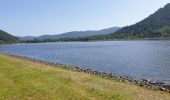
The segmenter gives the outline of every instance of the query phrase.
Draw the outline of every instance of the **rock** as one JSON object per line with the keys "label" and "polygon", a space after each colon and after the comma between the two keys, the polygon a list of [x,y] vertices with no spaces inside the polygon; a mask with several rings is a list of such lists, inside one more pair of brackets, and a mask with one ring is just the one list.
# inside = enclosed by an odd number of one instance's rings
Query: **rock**
{"label": "rock", "polygon": [[166,89],[162,87],[162,88],[159,89],[162,91],[166,91]]}
{"label": "rock", "polygon": [[165,84],[165,82],[156,82],[152,83],[153,85],[160,86]]}
{"label": "rock", "polygon": [[170,85],[163,85],[163,87],[170,91]]}
{"label": "rock", "polygon": [[145,82],[149,82],[149,80],[148,79],[144,79],[141,81]]}

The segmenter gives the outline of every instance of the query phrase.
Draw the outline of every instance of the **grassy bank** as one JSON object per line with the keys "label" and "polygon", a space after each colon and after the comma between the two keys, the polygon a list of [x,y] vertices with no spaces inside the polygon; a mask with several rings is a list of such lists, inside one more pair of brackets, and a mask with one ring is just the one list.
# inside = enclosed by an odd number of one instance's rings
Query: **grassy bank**
{"label": "grassy bank", "polygon": [[55,99],[64,100],[137,100],[170,100],[170,94],[165,92],[149,90],[144,88],[133,85],[134,84],[120,82],[112,80],[108,80],[100,77],[87,74],[86,73],[76,72],[60,68],[55,68],[48,65],[43,64],[25,60],[20,58],[10,57],[6,55],[0,54],[0,100],[8,99],[9,100],[14,99],[21,100],[26,99],[37,100],[42,99],[57,100]]}

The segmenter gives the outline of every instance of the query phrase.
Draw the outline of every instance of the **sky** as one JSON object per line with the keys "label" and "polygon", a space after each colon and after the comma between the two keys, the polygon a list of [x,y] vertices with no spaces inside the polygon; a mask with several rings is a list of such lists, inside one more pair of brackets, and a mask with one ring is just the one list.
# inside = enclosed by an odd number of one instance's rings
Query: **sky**
{"label": "sky", "polygon": [[0,29],[5,31],[13,35],[18,36],[37,36],[47,34],[58,34],[71,31],[97,30],[108,28],[116,26],[120,26],[121,27],[133,24],[147,17],[152,14],[157,10],[165,5],[165,4],[170,3],[170,0],[0,0],[0,14],[1,12],[0,21]]}

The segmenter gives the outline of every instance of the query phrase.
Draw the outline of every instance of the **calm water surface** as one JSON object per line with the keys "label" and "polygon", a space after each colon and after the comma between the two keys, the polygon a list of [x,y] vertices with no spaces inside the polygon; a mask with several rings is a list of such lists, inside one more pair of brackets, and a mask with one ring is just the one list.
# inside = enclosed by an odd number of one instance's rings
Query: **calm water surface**
{"label": "calm water surface", "polygon": [[170,83],[170,40],[157,40],[153,41],[123,41],[101,42],[70,42],[50,43],[28,44],[22,44],[8,45],[0,46],[0,52],[3,52],[17,55],[26,56],[39,59],[41,60],[52,61],[59,63],[77,65],[81,67],[83,67],[104,72],[112,73],[129,76],[139,78],[147,78],[153,80],[165,81],[169,83]]}

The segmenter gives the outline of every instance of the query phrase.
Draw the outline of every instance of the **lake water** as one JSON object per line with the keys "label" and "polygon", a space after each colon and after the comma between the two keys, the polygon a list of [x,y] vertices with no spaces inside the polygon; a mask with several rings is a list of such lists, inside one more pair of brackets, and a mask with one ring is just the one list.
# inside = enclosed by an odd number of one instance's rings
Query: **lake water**
{"label": "lake water", "polygon": [[42,60],[51,61],[58,63],[76,65],[87,68],[104,72],[112,73],[117,74],[134,77],[137,78],[145,78],[157,81],[157,80],[162,81],[164,81],[170,83],[170,40],[154,40],[152,41],[118,41],[96,42],[70,42],[48,43],[28,44],[24,44],[4,45],[0,46],[0,52],[4,52],[6,53],[30,57],[35,58]]}

